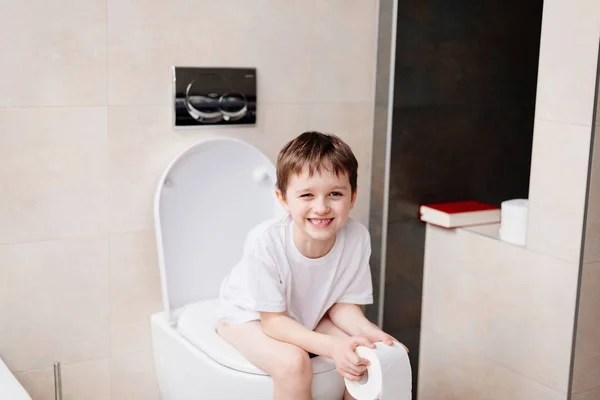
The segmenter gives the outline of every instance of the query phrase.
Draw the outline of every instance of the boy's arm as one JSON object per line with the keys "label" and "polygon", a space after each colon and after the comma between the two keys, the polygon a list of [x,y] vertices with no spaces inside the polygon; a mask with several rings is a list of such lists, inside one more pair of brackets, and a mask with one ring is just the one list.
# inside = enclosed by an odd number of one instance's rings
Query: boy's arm
{"label": "boy's arm", "polygon": [[355,336],[363,336],[370,330],[375,329],[380,330],[377,326],[369,321],[364,315],[361,306],[355,304],[343,303],[335,303],[328,311],[329,317],[334,324],[350,335]]}
{"label": "boy's arm", "polygon": [[409,349],[407,347],[391,336],[383,331],[375,324],[369,321],[365,316],[360,305],[345,303],[337,303],[328,310],[329,317],[334,324],[347,333],[353,336],[363,336],[374,343],[381,342],[391,346],[395,342],[399,343],[405,348],[408,353]]}
{"label": "boy's arm", "polygon": [[262,327],[266,335],[280,341],[296,345],[308,352],[324,356],[329,358],[333,358],[332,352],[336,339],[332,336],[315,332],[306,328],[296,321],[289,317],[285,313],[265,312],[260,312]]}

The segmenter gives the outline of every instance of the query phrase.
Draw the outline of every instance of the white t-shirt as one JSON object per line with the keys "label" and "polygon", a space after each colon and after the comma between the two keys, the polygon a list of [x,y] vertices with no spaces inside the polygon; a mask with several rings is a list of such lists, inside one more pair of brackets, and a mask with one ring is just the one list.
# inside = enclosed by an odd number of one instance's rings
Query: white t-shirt
{"label": "white t-shirt", "polygon": [[241,259],[221,285],[219,318],[229,323],[239,323],[260,319],[259,312],[280,312],[287,311],[287,315],[312,331],[330,307],[336,303],[369,304],[373,303],[371,276],[369,262],[371,251],[369,234],[366,228],[357,221],[350,219],[337,233],[334,245],[327,255],[317,259],[311,259],[302,255],[295,245],[293,239],[293,222],[290,216],[283,219],[275,219],[267,220],[251,230],[246,240]]}

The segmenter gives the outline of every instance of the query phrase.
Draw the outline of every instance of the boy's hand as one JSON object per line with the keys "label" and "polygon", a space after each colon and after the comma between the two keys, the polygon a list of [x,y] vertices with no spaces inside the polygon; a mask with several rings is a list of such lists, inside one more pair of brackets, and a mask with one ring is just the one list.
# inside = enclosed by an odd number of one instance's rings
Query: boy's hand
{"label": "boy's hand", "polygon": [[373,324],[369,324],[363,328],[363,335],[367,338],[374,343],[378,342],[382,342],[388,346],[392,346],[394,342],[399,344],[403,346],[408,354],[409,350],[406,346],[390,335],[380,330],[377,326]]}
{"label": "boy's hand", "polygon": [[355,336],[354,337],[340,338],[335,342],[332,353],[332,357],[338,373],[343,377],[351,381],[358,381],[363,375],[370,362],[367,360],[358,356],[355,351],[358,346],[363,346],[371,348],[375,348],[375,345],[365,337]]}

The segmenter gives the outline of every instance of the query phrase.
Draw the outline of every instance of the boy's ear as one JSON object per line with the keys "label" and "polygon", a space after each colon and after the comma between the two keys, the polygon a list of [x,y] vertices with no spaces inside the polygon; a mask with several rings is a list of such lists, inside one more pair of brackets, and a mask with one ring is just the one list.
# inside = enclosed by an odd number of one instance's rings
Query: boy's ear
{"label": "boy's ear", "polygon": [[289,208],[286,200],[281,190],[277,189],[276,192],[276,196],[280,204],[284,209],[287,212],[289,212]]}
{"label": "boy's ear", "polygon": [[353,208],[357,197],[358,188],[357,186],[351,196],[351,200],[350,209],[352,209]]}

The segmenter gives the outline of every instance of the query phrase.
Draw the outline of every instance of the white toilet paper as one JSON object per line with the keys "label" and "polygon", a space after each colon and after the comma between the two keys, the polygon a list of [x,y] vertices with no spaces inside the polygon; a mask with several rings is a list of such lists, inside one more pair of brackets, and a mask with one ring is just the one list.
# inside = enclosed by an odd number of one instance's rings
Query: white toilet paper
{"label": "white toilet paper", "polygon": [[518,245],[525,245],[526,241],[528,210],[528,199],[513,199],[501,202],[501,215],[500,238],[507,242]]}
{"label": "white toilet paper", "polygon": [[375,344],[377,348],[373,349],[363,346],[359,346],[356,350],[357,355],[370,361],[371,364],[367,367],[367,371],[360,381],[351,381],[345,380],[346,387],[351,395],[358,400],[410,400],[412,397],[412,380],[410,362],[406,351],[402,345],[395,343],[392,347],[380,342]]}

